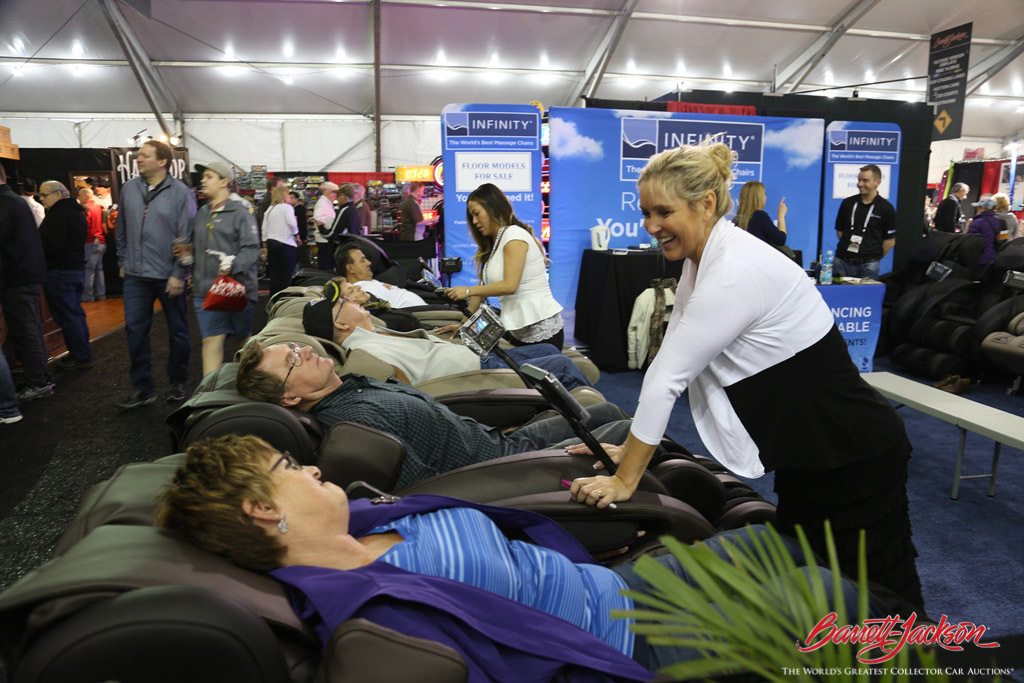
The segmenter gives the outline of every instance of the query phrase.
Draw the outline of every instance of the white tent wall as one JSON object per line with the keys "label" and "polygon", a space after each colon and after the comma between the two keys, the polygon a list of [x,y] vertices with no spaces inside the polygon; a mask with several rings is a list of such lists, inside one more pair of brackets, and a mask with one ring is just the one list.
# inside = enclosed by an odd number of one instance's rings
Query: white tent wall
{"label": "white tent wall", "polygon": [[[225,158],[245,170],[256,164],[264,164],[272,171],[312,171],[365,172],[375,170],[375,155],[372,120],[357,117],[330,119],[210,118],[212,117],[185,118],[185,128],[190,156],[194,162]],[[0,115],[0,125],[11,129],[13,142],[24,148],[130,147],[130,138],[142,131],[147,135],[159,134],[160,128],[154,117],[96,118],[78,121],[69,119],[18,115],[7,117]],[[384,117],[381,128],[382,170],[389,170],[401,165],[422,165],[428,163],[441,153],[439,117]]]}

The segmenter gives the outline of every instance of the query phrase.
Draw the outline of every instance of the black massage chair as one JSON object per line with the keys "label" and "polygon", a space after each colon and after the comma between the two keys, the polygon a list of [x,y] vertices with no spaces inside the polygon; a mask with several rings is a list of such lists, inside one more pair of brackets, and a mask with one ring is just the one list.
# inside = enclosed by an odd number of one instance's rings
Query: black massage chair
{"label": "black massage chair", "polygon": [[[117,680],[126,683],[254,683],[336,683],[408,680],[459,683],[467,679],[467,668],[458,653],[444,645],[395,632],[358,618],[342,624],[322,651],[311,629],[294,615],[282,586],[267,576],[250,572],[182,541],[175,533],[151,526],[156,494],[167,485],[184,456],[179,454],[153,462],[127,465],[84,495],[78,514],[55,548],[53,558],[0,595],[0,643],[11,683],[46,683]],[[591,459],[553,451],[513,456],[449,472],[406,488],[400,494],[433,493],[533,510],[553,517],[593,552],[629,546],[617,561],[633,559],[666,532],[688,542],[706,538],[720,529],[771,519],[773,507],[740,492],[733,478],[708,460],[692,457],[664,463],[646,476],[635,497],[612,510],[599,510],[573,502],[557,481],[592,473]],[[336,425],[314,446],[317,426],[290,411],[268,404],[239,404],[211,412],[188,429],[184,440],[234,431],[257,434],[306,461],[317,460],[325,478],[352,487],[352,496],[375,495],[355,478],[388,491],[402,454],[393,437],[350,425]],[[691,505],[665,494],[670,489],[690,499]]]}

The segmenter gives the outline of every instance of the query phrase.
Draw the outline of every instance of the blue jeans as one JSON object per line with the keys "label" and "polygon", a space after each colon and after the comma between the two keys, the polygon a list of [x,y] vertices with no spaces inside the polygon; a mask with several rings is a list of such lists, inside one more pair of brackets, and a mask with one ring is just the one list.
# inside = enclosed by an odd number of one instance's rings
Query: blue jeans
{"label": "blue jeans", "polygon": [[103,259],[107,244],[88,243],[84,245],[86,259],[84,289],[82,297],[83,301],[91,301],[105,298],[105,282],[103,264]]}
{"label": "blue jeans", "polygon": [[0,349],[0,418],[6,418],[15,417],[20,414],[15,388],[6,357]]}
{"label": "blue jeans", "polygon": [[[548,344],[534,344],[504,350],[507,355],[518,364],[530,363],[553,374],[569,390],[582,386],[591,386],[582,372],[571,359],[560,353],[558,349]],[[505,362],[492,352],[481,358],[481,369],[496,369],[508,367]]]}
{"label": "blue jeans", "polygon": [[[655,671],[675,663],[702,658],[702,654],[696,649],[671,645],[650,645],[642,635],[635,639],[633,659],[650,670]],[[751,542],[749,534],[751,530],[760,535],[767,531],[763,524],[750,526],[720,533],[702,542],[720,558],[731,562],[722,544],[722,540],[729,540],[734,546],[743,541],[748,548]],[[623,579],[631,591],[651,592],[651,586],[635,572],[633,562],[613,568]],[[697,583],[672,554],[667,553],[654,559],[689,585],[693,586]],[[858,605],[856,584],[843,580],[843,593],[848,621],[855,621]],[[782,536],[784,544],[797,566],[803,569],[807,561],[797,541]],[[827,593],[831,602],[831,571],[820,567],[819,571]],[[874,605],[869,604],[869,616],[875,617],[882,616]]]}
{"label": "blue jeans", "polygon": [[167,371],[171,384],[185,384],[187,380],[189,357],[189,333],[186,315],[186,298],[184,294],[171,298],[165,291],[167,280],[125,276],[123,290],[128,349],[131,361],[130,372],[131,381],[134,388],[147,396],[155,393],[151,367],[151,348],[149,336],[152,323],[154,302],[159,299],[167,322],[169,340],[169,353]]}
{"label": "blue jeans", "polygon": [[83,288],[84,274],[83,270],[48,270],[44,293],[51,313],[55,321],[61,328],[65,343],[72,358],[78,361],[90,361],[92,357],[89,331],[85,314],[81,306],[81,296]]}
{"label": "blue jeans", "polygon": [[839,275],[857,278],[866,278],[877,279],[880,271],[880,260],[863,261],[859,263],[851,263],[834,256],[833,263],[833,267],[834,273]]}
{"label": "blue jeans", "polygon": [[23,374],[26,386],[35,388],[47,386],[52,380],[47,370],[48,357],[43,339],[40,306],[40,284],[6,287],[0,297],[9,333],[16,352],[23,365]]}
{"label": "blue jeans", "polygon": [[[554,416],[525,425],[505,437],[505,455],[555,448],[562,448],[568,445],[580,442],[566,420],[560,416]],[[599,442],[622,444],[628,435],[631,421],[626,413],[612,403],[599,403],[585,408],[591,417],[584,424],[592,433]]]}

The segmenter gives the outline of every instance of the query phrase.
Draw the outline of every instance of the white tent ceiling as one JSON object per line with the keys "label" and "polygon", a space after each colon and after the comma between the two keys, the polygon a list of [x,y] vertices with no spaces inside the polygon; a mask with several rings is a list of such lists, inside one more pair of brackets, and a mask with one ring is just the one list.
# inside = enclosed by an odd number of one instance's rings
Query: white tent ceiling
{"label": "white tent ceiling", "polygon": [[[1024,131],[1024,0],[732,0],[548,0],[544,5],[512,0],[497,3],[474,0],[381,0],[380,5],[380,108],[382,115],[436,116],[450,102],[542,102],[546,105],[579,105],[589,77],[604,71],[593,95],[613,99],[653,99],[678,87],[768,92],[777,68],[782,92],[871,83],[858,88],[862,97],[924,101],[926,78],[880,84],[927,74],[928,34],[973,21],[970,88],[963,128],[964,137],[999,139]],[[375,96],[373,0],[0,0],[0,117],[29,112],[56,115],[152,112],[104,8],[106,2],[125,19],[127,39],[137,39],[143,55],[143,70],[150,67],[164,87],[152,95],[161,111],[192,116],[206,114],[373,116]],[[852,87],[831,91],[837,96],[851,96]]]}

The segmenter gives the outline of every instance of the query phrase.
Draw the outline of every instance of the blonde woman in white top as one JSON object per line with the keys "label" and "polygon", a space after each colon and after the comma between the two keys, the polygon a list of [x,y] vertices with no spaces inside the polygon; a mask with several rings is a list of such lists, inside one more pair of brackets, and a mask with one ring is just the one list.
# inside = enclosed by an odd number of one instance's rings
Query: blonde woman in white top
{"label": "blonde woman in white top", "polygon": [[285,185],[278,185],[272,192],[270,205],[263,217],[262,230],[263,247],[266,254],[271,296],[289,285],[295,269],[298,241],[298,225],[288,189]]}
{"label": "blonde woman in white top", "polygon": [[560,313],[563,307],[553,298],[548,281],[543,247],[530,227],[516,218],[510,202],[501,190],[493,184],[483,184],[470,194],[467,204],[467,219],[472,227],[471,233],[479,248],[475,256],[480,284],[449,288],[446,292],[449,298],[456,301],[468,299],[470,311],[475,311],[488,297],[499,296],[502,323],[509,332],[511,342],[517,345],[547,343],[561,349],[564,339],[564,324]]}

